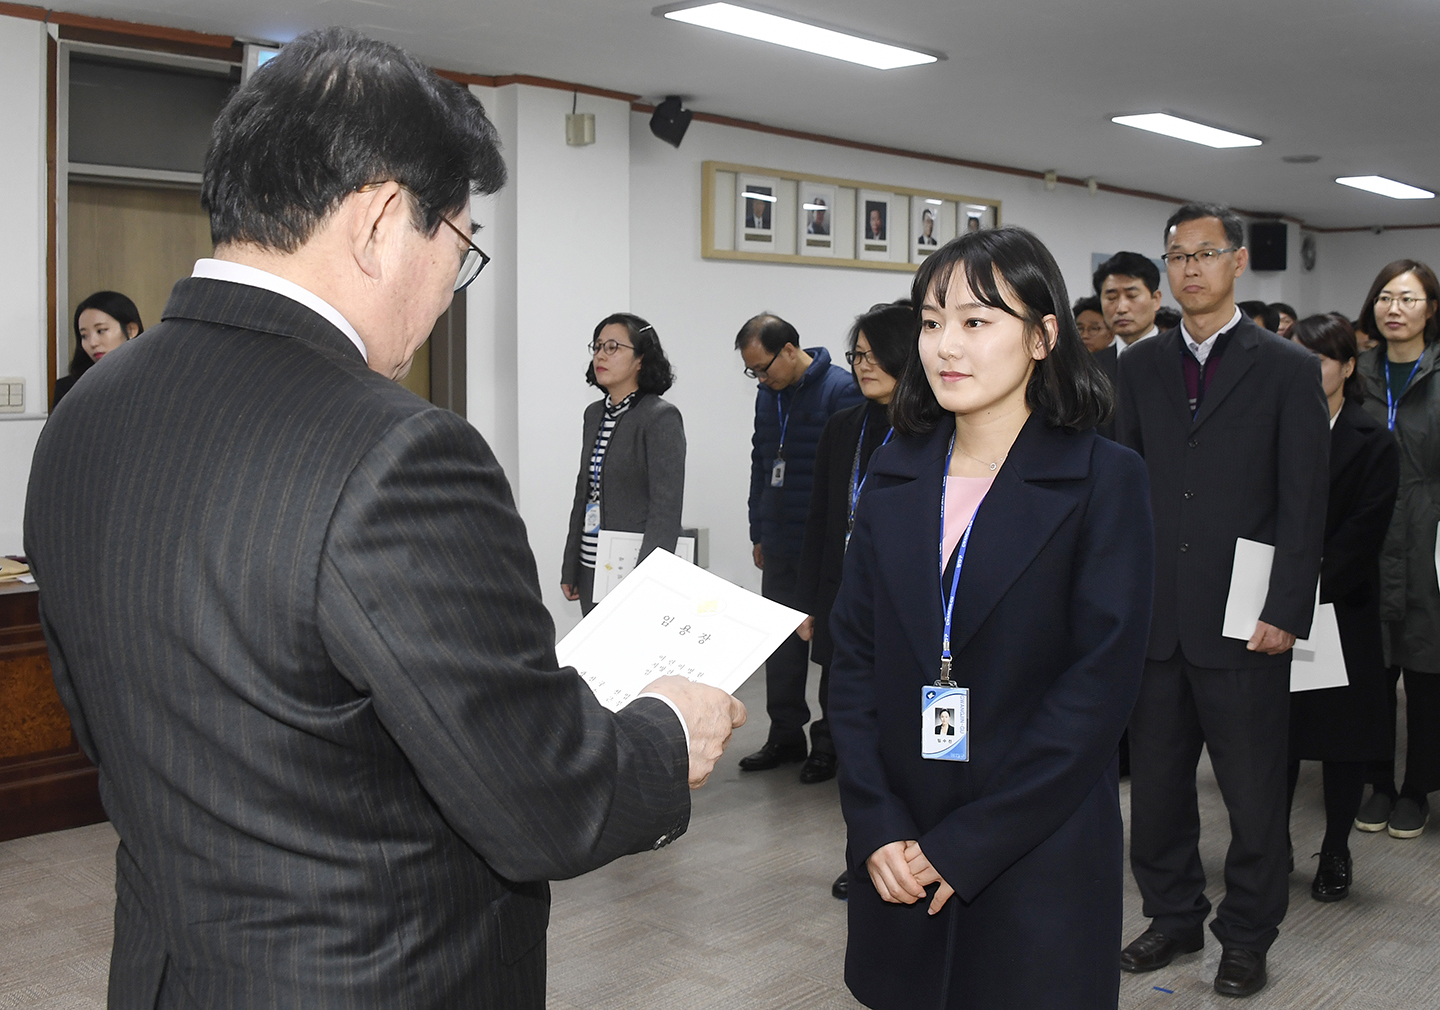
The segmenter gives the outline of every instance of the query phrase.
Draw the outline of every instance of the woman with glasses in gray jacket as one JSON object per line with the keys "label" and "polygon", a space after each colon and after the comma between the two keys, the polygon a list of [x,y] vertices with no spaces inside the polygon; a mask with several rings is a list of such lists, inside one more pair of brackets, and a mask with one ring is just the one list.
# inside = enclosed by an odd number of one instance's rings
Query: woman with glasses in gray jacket
{"label": "woman with glasses in gray jacket", "polygon": [[607,396],[587,406],[584,416],[581,459],[562,567],[561,589],[567,599],[579,601],[584,615],[594,608],[594,580],[599,532],[603,530],[643,534],[639,561],[657,547],[674,552],[681,529],[686,443],[680,411],[660,396],[673,385],[674,374],[653,327],[645,320],[630,313],[615,313],[598,323],[589,346],[592,358],[586,381],[604,390]]}

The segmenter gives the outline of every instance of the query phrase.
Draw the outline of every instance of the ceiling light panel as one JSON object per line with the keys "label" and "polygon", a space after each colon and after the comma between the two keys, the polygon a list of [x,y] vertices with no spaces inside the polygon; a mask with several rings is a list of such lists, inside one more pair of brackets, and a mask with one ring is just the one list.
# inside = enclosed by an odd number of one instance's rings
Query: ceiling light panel
{"label": "ceiling light panel", "polygon": [[933,63],[939,59],[936,55],[859,37],[839,31],[802,22],[780,15],[723,2],[676,9],[658,8],[655,13],[669,19],[884,70]]}
{"label": "ceiling light panel", "polygon": [[1110,120],[1117,124],[1219,149],[1260,146],[1261,140],[1208,126],[1164,113],[1117,116]]}
{"label": "ceiling light panel", "polygon": [[1422,199],[1431,199],[1435,197],[1435,193],[1380,176],[1372,175],[1370,176],[1344,177],[1334,179],[1339,184],[1395,199],[1405,200]]}

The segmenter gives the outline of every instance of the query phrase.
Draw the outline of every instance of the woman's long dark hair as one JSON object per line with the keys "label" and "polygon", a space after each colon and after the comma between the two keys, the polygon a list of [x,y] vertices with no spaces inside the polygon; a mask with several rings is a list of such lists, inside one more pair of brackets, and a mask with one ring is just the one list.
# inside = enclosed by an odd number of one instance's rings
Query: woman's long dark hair
{"label": "woman's long dark hair", "polygon": [[[1427,310],[1440,304],[1440,282],[1431,268],[1421,261],[1410,259],[1400,259],[1387,264],[1375,278],[1359,317],[1359,329],[1385,346],[1386,339],[1375,317],[1375,302],[1383,288],[1396,277],[1409,272],[1414,272],[1421,282],[1427,299]],[[1440,338],[1440,307],[1429,315],[1424,328],[1423,343],[1427,347]]]}
{"label": "woman's long dark hair", "polygon": [[[1353,326],[1343,315],[1332,313],[1312,315],[1296,322],[1288,332],[1289,338],[1320,355],[1337,361],[1342,365],[1348,361],[1355,361],[1358,357],[1358,343]],[[1365,381],[1356,367],[1344,383],[1343,390],[1344,398],[1359,403],[1365,399]]]}
{"label": "woman's long dark hair", "polygon": [[[955,269],[963,268],[968,286],[977,301],[1022,320],[1028,333],[1037,339],[1044,335],[1043,318],[1052,314],[1058,322],[1058,335],[1046,357],[1036,362],[1026,389],[1026,402],[1032,411],[1040,414],[1047,425],[1077,430],[1092,427],[1108,418],[1113,411],[1114,395],[1107,378],[1086,349],[1076,329],[1064,280],[1052,254],[1034,234],[1016,226],[961,234],[928,257],[915,276],[911,300],[918,310],[928,296],[943,306]],[[890,412],[897,434],[920,435],[933,429],[945,413],[935,396],[919,353],[912,353],[899,379]],[[1001,278],[1021,303],[1017,309],[1006,302],[998,285]]]}
{"label": "woman's long dark hair", "polygon": [[[614,313],[601,320],[594,329],[592,340],[598,339],[603,328],[617,323],[626,327],[634,355],[642,359],[638,379],[638,391],[642,394],[664,394],[674,383],[674,373],[653,326],[641,317],[628,313]],[[586,374],[586,380],[590,385],[598,387],[592,358]]]}
{"label": "woman's long dark hair", "polygon": [[[75,349],[69,368],[69,375],[77,379],[95,363],[84,350],[80,333],[79,320],[81,313],[89,309],[96,309],[109,315],[117,321],[129,340],[145,331],[137,308],[131,299],[115,291],[99,291],[87,297],[76,308],[73,319],[73,329],[75,341]],[[129,325],[136,324],[137,332],[129,335]]]}

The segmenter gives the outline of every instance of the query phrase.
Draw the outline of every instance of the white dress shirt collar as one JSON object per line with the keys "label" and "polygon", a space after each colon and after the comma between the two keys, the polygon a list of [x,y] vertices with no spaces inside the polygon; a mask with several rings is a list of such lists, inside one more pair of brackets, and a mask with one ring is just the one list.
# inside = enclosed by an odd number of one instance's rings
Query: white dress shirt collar
{"label": "white dress shirt collar", "polygon": [[368,363],[368,353],[358,333],[337,309],[310,291],[278,275],[244,264],[210,258],[203,258],[196,261],[192,277],[230,282],[264,289],[288,298],[309,308],[324,318],[347,336]]}
{"label": "white dress shirt collar", "polygon": [[1242,318],[1242,314],[1238,306],[1229,322],[1205,341],[1198,343],[1194,340],[1185,325],[1183,319],[1180,325],[1180,330],[1183,340],[1203,369],[1210,353],[1216,343],[1215,339],[1227,332],[1239,323]]}
{"label": "white dress shirt collar", "polygon": [[1132,346],[1147,338],[1157,335],[1159,331],[1157,326],[1152,325],[1151,329],[1145,333],[1131,341],[1128,344],[1122,339],[1116,336],[1115,341],[1117,349],[1117,356]]}

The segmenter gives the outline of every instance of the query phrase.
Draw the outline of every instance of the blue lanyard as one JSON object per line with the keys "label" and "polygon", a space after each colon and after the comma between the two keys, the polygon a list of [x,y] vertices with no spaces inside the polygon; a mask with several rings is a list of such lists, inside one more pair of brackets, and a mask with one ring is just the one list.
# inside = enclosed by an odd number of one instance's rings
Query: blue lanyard
{"label": "blue lanyard", "polygon": [[1397,422],[1398,408],[1398,400],[1408,388],[1420,366],[1421,360],[1417,359],[1405,383],[1401,388],[1400,393],[1392,396],[1390,381],[1389,362],[1387,358],[1383,363],[1387,405],[1387,418],[1389,430],[1394,431]]}
{"label": "blue lanyard", "polygon": [[[951,637],[953,610],[958,590],[958,584],[975,518],[979,507],[972,515],[958,545],[955,569],[948,599],[944,599],[942,587],[942,605],[944,613],[944,626],[942,646],[940,686],[951,686],[949,674],[951,665]],[[947,559],[945,555],[945,518],[946,483],[954,447],[954,436],[953,435],[942,478],[941,513],[941,531],[939,551],[942,578]]]}
{"label": "blue lanyard", "polygon": [[784,460],[784,447],[790,412],[783,409],[781,403],[784,390],[776,392],[777,404],[777,415],[780,426],[779,444],[777,450],[777,459]]}
{"label": "blue lanyard", "polygon": [[[868,465],[863,475],[860,468],[860,461],[866,430],[868,426],[868,411],[864,419],[856,451],[852,474],[850,507],[847,528],[853,527],[854,517],[863,486],[868,477]],[[887,433],[880,448],[884,447],[893,437],[894,430],[893,425]]]}

